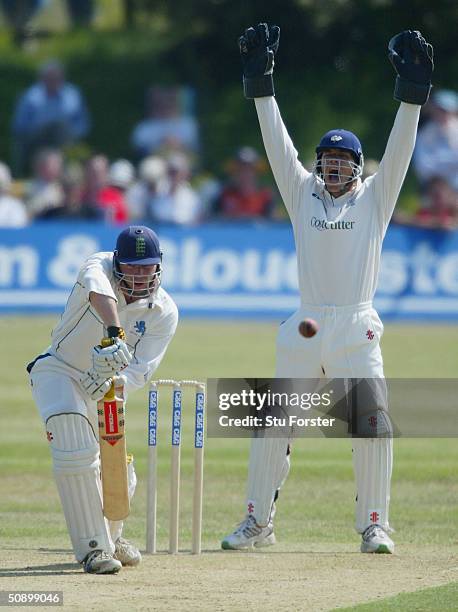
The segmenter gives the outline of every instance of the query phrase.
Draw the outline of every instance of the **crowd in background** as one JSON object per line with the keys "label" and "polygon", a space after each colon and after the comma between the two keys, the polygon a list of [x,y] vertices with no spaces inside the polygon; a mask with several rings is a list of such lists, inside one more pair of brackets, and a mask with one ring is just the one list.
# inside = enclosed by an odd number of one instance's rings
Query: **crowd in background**
{"label": "crowd in background", "polygon": [[[284,213],[278,193],[269,185],[266,161],[250,146],[242,146],[231,156],[221,177],[211,177],[200,168],[201,148],[198,122],[194,113],[193,92],[182,86],[153,86],[147,92],[145,117],[132,129],[129,159],[110,160],[102,153],[90,155],[83,161],[72,158],[68,151],[87,137],[91,128],[90,112],[78,87],[66,81],[63,64],[53,59],[39,69],[37,81],[19,96],[12,121],[12,140],[14,144],[12,164],[15,177],[29,176],[26,180],[12,180],[11,169],[4,163],[0,163],[0,227],[21,227],[33,221],[64,219],[97,220],[123,225],[127,222],[143,221],[159,224],[193,225],[212,220],[279,219]],[[430,227],[458,227],[458,94],[449,90],[437,90],[423,110],[413,161],[420,194],[418,211],[412,214],[397,213],[394,221]],[[377,162],[366,161],[365,176],[376,171]]]}

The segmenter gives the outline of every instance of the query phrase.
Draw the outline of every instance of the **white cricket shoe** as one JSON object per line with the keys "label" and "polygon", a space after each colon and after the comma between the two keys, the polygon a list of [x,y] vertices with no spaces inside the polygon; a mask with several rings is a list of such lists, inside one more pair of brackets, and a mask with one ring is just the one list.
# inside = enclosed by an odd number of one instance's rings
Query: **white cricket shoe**
{"label": "white cricket shoe", "polygon": [[221,547],[226,550],[238,550],[255,547],[261,547],[273,545],[276,541],[273,529],[273,523],[271,520],[266,527],[262,527],[257,524],[254,515],[248,515],[237,527],[234,532],[222,540]]}
{"label": "white cricket shoe", "polygon": [[361,552],[366,553],[381,553],[392,554],[394,551],[394,543],[383,528],[377,524],[373,524],[366,529],[362,535]]}
{"label": "white cricket shoe", "polygon": [[94,550],[86,556],[83,562],[84,572],[92,574],[114,574],[119,572],[122,567],[121,562],[115,559],[110,555],[104,551],[100,550]]}
{"label": "white cricket shoe", "polygon": [[119,536],[115,543],[115,551],[113,556],[116,560],[120,561],[123,566],[134,566],[138,565],[141,561],[142,557],[140,552],[137,547],[125,539]]}

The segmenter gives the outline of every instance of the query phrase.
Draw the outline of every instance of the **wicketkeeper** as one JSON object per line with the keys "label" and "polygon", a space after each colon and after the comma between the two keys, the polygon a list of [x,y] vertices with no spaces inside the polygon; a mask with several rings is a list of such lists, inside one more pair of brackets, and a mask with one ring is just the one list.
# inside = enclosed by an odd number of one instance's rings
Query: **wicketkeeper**
{"label": "wicketkeeper", "polygon": [[[246,30],[239,40],[245,98],[254,99],[264,143],[275,179],[292,222],[296,246],[301,304],[299,310],[280,326],[277,341],[276,376],[290,378],[352,378],[383,379],[383,362],[379,344],[384,328],[372,303],[376,287],[383,239],[397,200],[413,151],[421,105],[428,101],[433,67],[433,49],[418,31],[403,31],[388,42],[389,58],[397,73],[394,98],[401,103],[378,172],[362,181],[363,151],[357,135],[343,129],[333,129],[325,134],[316,148],[316,159],[313,172],[308,172],[298,160],[297,153],[284,125],[274,96],[273,67],[279,44],[280,28],[262,23]],[[393,553],[394,545],[390,537],[389,514],[390,484],[392,469],[392,437],[385,432],[382,438],[353,438],[353,459],[356,482],[356,531],[362,535],[361,552]],[[290,440],[258,437],[252,439],[247,490],[247,516],[235,531],[223,540],[222,548],[237,549],[275,544],[273,521],[276,496],[289,471]],[[298,334],[298,323],[308,316],[318,321],[321,331],[307,341]]]}
{"label": "wicketkeeper", "polygon": [[[124,384],[124,395],[145,385],[160,363],[176,330],[178,315],[175,303],[161,286],[162,254],[157,236],[149,227],[131,226],[119,233],[115,252],[99,252],[90,257],[81,268],[60,321],[52,333],[52,344],[28,365],[33,396],[45,425],[52,456],[53,470],[75,556],[87,573],[108,574],[119,572],[122,565],[137,565],[142,558],[138,549],[122,537],[123,522],[105,520],[102,507],[97,417],[97,403],[111,387],[112,377],[121,374]],[[136,479],[132,462],[128,467],[129,498],[134,494]],[[103,349],[99,343],[102,337],[111,338],[111,344]]]}

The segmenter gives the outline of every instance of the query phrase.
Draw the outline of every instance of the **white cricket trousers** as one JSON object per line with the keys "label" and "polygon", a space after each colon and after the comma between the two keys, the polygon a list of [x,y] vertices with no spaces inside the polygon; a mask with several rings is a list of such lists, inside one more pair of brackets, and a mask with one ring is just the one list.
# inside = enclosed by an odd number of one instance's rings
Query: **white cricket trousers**
{"label": "white cricket trousers", "polygon": [[[108,521],[103,517],[101,488],[97,409],[96,403],[86,397],[75,378],[76,371],[52,356],[47,356],[36,361],[30,373],[30,378],[33,397],[45,426],[53,463],[53,472],[59,494],[76,559],[80,562],[93,550],[100,549],[112,554],[114,550],[114,543],[122,534],[123,521]],[[136,479],[133,463],[128,463],[129,497],[134,495]]]}
{"label": "white cricket trousers", "polygon": [[[276,364],[276,378],[288,378],[332,379],[337,378],[383,378],[383,364],[380,346],[383,326],[371,302],[344,307],[304,305],[280,326],[277,337]],[[356,484],[356,513],[355,528],[360,534],[373,522],[389,530],[389,506],[392,465],[392,438],[352,438],[353,461]],[[260,525],[266,525],[271,517],[274,497],[286,478],[289,470],[289,438],[252,438],[247,491],[247,507]],[[298,325],[305,317],[317,320],[319,331],[313,338],[303,338],[298,332]]]}

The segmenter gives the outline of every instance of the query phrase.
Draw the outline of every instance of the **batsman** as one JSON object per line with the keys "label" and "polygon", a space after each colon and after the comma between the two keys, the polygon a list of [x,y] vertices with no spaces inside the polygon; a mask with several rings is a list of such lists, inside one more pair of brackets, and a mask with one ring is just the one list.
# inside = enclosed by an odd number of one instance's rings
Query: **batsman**
{"label": "batsman", "polygon": [[[393,97],[400,103],[378,172],[362,181],[363,153],[360,141],[356,135],[346,129],[332,129],[324,135],[316,148],[316,158],[312,173],[304,168],[282,120],[274,95],[273,69],[275,56],[279,48],[280,28],[261,23],[247,29],[239,40],[245,98],[254,99],[265,147],[276,182],[292,223],[296,247],[300,298],[300,308],[280,326],[277,338],[276,376],[287,378],[350,378],[383,379],[383,364],[380,346],[383,326],[372,304],[377,282],[383,240],[407,171],[414,147],[421,106],[428,100],[433,69],[433,49],[418,31],[402,31],[388,42],[388,56],[397,74]],[[389,522],[390,485],[393,459],[392,437],[384,432],[384,436],[353,438],[353,461],[356,483],[356,530],[362,537],[360,550],[364,553],[392,553],[394,549]],[[236,549],[275,544],[273,520],[278,492],[289,472],[290,446],[289,439],[254,437],[252,441],[248,476],[246,516],[234,532],[222,540],[222,549]],[[307,318],[316,319],[320,331],[312,338],[305,339],[298,334],[298,323]]]}
{"label": "batsman", "polygon": [[[75,556],[88,574],[115,574],[125,565],[136,566],[141,560],[139,549],[122,537],[123,521],[107,519],[124,518],[136,485],[136,477],[132,461],[126,466],[127,458],[123,450],[124,412],[123,405],[130,391],[143,387],[159,365],[176,330],[178,315],[175,303],[161,286],[162,255],[158,238],[154,231],[144,226],[130,226],[119,234],[114,252],[96,252],[82,266],[59,323],[52,332],[51,345],[28,365],[33,397],[45,426],[52,457],[53,471]],[[103,447],[101,468],[99,451]],[[98,429],[101,433],[99,448]]]}

